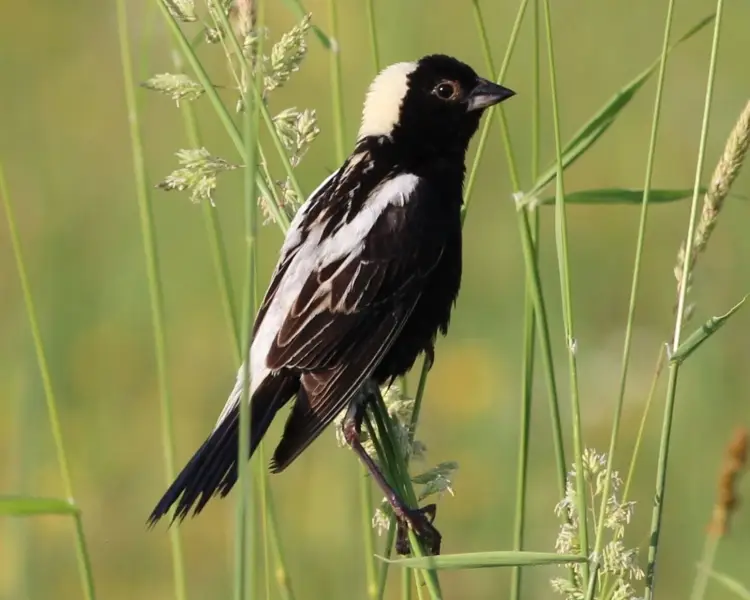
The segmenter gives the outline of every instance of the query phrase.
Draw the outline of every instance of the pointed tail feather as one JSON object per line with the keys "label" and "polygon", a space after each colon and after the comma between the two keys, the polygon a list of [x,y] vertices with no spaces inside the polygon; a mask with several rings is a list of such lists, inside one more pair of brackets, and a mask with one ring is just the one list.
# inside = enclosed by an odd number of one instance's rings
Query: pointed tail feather
{"label": "pointed tail feather", "polygon": [[[154,508],[147,522],[151,527],[177,503],[173,520],[182,521],[193,508],[193,515],[197,515],[214,495],[226,496],[237,481],[237,469],[239,426],[239,402],[241,394],[241,386],[236,386],[230,397],[231,408],[225,412],[224,417],[182,470]],[[276,413],[299,389],[299,380],[292,375],[279,373],[267,377],[254,391],[251,402],[251,428],[249,457],[251,456],[268,428]]]}

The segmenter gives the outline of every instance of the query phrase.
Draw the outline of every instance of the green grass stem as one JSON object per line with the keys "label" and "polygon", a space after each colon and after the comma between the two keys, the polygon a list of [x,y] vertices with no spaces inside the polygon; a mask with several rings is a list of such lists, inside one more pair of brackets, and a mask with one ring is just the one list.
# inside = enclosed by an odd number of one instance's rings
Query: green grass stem
{"label": "green grass stem", "polygon": [[[258,210],[257,201],[257,175],[258,133],[262,101],[251,93],[253,89],[259,90],[262,83],[262,72],[259,68],[254,75],[250,70],[248,62],[240,51],[237,56],[241,62],[242,76],[241,81],[245,83],[244,96],[244,109],[242,117],[245,166],[243,171],[244,185],[245,235],[247,258],[243,289],[242,327],[240,331],[244,370],[239,413],[238,474],[239,494],[237,501],[235,588],[235,600],[249,600],[255,596],[254,584],[256,577],[254,510],[250,466],[248,462],[251,424],[249,407],[250,389],[249,366],[251,362],[251,336],[257,301]],[[264,3],[259,1],[256,5],[257,11],[257,26],[262,28]],[[263,37],[260,35],[257,49],[258,55],[263,56]],[[225,28],[228,24],[223,11],[219,11],[225,20]],[[229,36],[237,43],[233,33]],[[253,102],[248,101],[253,95]]]}
{"label": "green grass stem", "polygon": [[[394,443],[395,438],[392,422],[382,398],[380,396],[372,412],[377,426],[378,435],[384,451],[381,456],[389,482],[401,495],[409,506],[417,506],[417,500],[408,470],[407,463],[397,450]],[[427,569],[422,574],[427,588],[433,600],[443,598],[437,574],[433,569]],[[421,542],[409,529],[409,537],[412,553],[416,556],[421,557],[425,556]]]}
{"label": "green grass stem", "polygon": [[333,45],[329,54],[329,66],[331,81],[331,91],[332,109],[335,137],[336,164],[340,165],[344,161],[346,154],[345,147],[345,128],[341,66],[341,51],[338,31],[337,0],[327,0],[330,35]]}
{"label": "green grass stem", "polygon": [[711,571],[712,571],[721,537],[715,533],[710,531],[706,536],[699,566],[696,573],[696,577],[690,595],[690,600],[703,600],[707,589]]}
{"label": "green grass stem", "polygon": [[[682,362],[670,362],[657,468],[654,501],[652,513],[648,559],[646,571],[646,587],[644,600],[652,600],[654,593],[656,557],[661,533],[667,470],[679,371]],[[690,211],[685,246],[685,256],[691,256],[694,243],[694,234],[699,204],[700,184],[705,156],[713,93],[724,4],[724,0],[717,0],[716,11],[707,80],[703,114],[694,183],[694,191]],[[690,261],[684,261],[680,280],[673,338],[669,351],[674,352],[679,348],[686,307],[686,300],[689,277]]]}
{"label": "green grass stem", "polygon": [[365,0],[368,26],[368,32],[370,45],[371,55],[373,63],[374,72],[379,73],[381,69],[380,66],[380,56],[374,8],[374,0]]}
{"label": "green grass stem", "polygon": [[[564,449],[562,424],[555,375],[550,333],[547,312],[542,289],[541,276],[536,258],[536,251],[531,220],[529,211],[519,207],[516,213],[524,260],[526,288],[533,302],[535,322],[541,353],[543,374],[548,392],[550,414],[552,423],[553,443],[555,450],[557,480],[560,497],[564,495],[567,466]],[[513,158],[514,154],[502,106],[495,111],[498,116],[503,144],[505,149],[513,189],[517,191],[521,189],[520,178]],[[479,4],[475,0],[474,5],[477,25],[480,29],[480,39],[483,44],[483,50],[490,74],[495,77],[493,64]],[[502,80],[512,52],[510,41],[504,61],[496,80]],[[525,11],[527,0],[522,0],[514,26],[514,30],[520,26],[522,16]],[[516,38],[512,34],[511,43]],[[486,121],[484,127],[490,127]],[[471,191],[467,185],[467,192]]]}
{"label": "green grass stem", "polygon": [[[516,499],[513,532],[513,550],[523,551],[525,532],[530,436],[531,406],[533,394],[536,324],[533,300],[527,278],[524,295],[524,314],[521,401],[519,423],[519,434],[516,479]],[[540,119],[540,56],[539,7],[538,0],[532,2],[532,34],[533,38],[532,55],[532,109],[530,177],[532,181],[536,179],[539,169]],[[511,573],[510,589],[509,600],[520,600],[522,591],[522,567],[514,566]],[[538,213],[536,209],[529,211],[532,233],[532,244],[534,251],[534,261],[538,261],[539,223]]]}
{"label": "green grass stem", "polygon": [[588,587],[587,600],[593,600],[604,541],[606,506],[609,499],[612,481],[612,474],[626,389],[632,337],[639,286],[643,251],[645,240],[650,194],[662,103],[662,100],[675,0],[668,0],[657,80],[650,136],[648,145],[642,203],[636,244],[636,248],[623,349],[620,380],[607,457],[607,463],[594,547],[591,576]]}
{"label": "green grass stem", "polygon": [[[328,0],[329,31],[333,44],[329,54],[329,62],[332,108],[335,139],[335,161],[337,165],[342,164],[345,158],[345,121],[343,105],[343,93],[341,75],[341,58],[337,24],[337,9],[336,0]],[[371,520],[374,509],[372,498],[371,483],[364,466],[359,466],[359,490],[362,524],[364,536],[366,585],[368,598],[378,598],[377,566],[375,560],[375,540],[372,529]],[[373,22],[374,8],[371,0],[367,0],[368,4],[368,17],[370,25],[371,48],[375,64],[377,67],[378,56],[375,23]]]}
{"label": "green grass stem", "polygon": [[[544,16],[548,58],[556,161],[556,178],[555,229],[562,302],[563,320],[568,361],[573,439],[573,447],[577,474],[577,508],[579,516],[579,541],[584,553],[588,553],[588,533],[585,482],[582,458],[583,454],[583,443],[579,396],[578,375],[572,304],[572,297],[570,285],[569,264],[562,154],[563,148],[561,138],[554,48],[552,30],[550,0],[544,0]],[[583,580],[588,581],[589,573],[588,563],[582,563]]]}
{"label": "green grass stem", "polygon": [[660,346],[651,383],[637,433],[625,483],[623,487],[622,502],[628,501],[627,500],[633,479],[638,458],[640,453],[640,449],[645,430],[645,426],[658,383],[664,367],[665,351],[665,346]]}
{"label": "green grass stem", "polygon": [[[43,340],[38,322],[34,300],[22,252],[20,238],[13,208],[5,178],[2,164],[0,164],[0,190],[9,230],[11,245],[21,285],[26,310],[43,387],[50,425],[54,442],[56,456],[64,490],[66,497],[71,503],[75,502],[56,398],[51,378]],[[92,567],[80,513],[74,519],[77,564],[83,592],[85,600],[95,600],[96,596]]]}
{"label": "green grass stem", "polygon": [[[118,29],[125,96],[127,108],[136,193],[147,274],[154,340],[154,346],[160,402],[162,437],[166,483],[171,485],[175,475],[175,451],[173,411],[166,356],[167,348],[163,293],[150,188],[146,172],[138,105],[135,89],[125,0],[117,0]],[[173,574],[176,600],[187,599],[186,579],[180,529],[172,526],[169,531],[173,568]]]}
{"label": "green grass stem", "polygon": [[412,590],[411,571],[407,569],[402,570],[401,585],[401,594],[402,600],[411,600],[412,594]]}
{"label": "green grass stem", "polygon": [[[465,215],[472,197],[479,165],[484,153],[490,127],[492,113],[497,114],[504,130],[503,141],[514,191],[521,189],[513,151],[507,131],[507,125],[503,105],[495,107],[491,108],[482,125],[476,151],[469,172],[464,197],[464,215]],[[489,77],[501,82],[504,78],[515,48],[520,30],[529,0],[521,0],[512,28],[505,54],[499,72],[496,72],[490,49],[489,40],[479,0],[472,0],[473,13],[480,39],[482,51]]]}
{"label": "green grass stem", "polygon": [[[208,203],[203,203],[202,207],[206,229],[223,310],[236,362],[241,365],[242,355],[240,333],[226,249],[217,210]],[[286,567],[286,561],[281,550],[273,500],[267,485],[268,475],[265,469],[264,442],[261,442],[256,450],[258,463],[257,478],[258,501],[261,507],[261,519],[263,526],[264,554],[268,548],[274,563],[273,573],[266,572],[266,581],[275,580],[283,600],[293,600],[294,596]],[[201,146],[197,121],[191,103],[187,102],[181,105],[187,139],[192,148]],[[182,72],[180,54],[175,52],[177,58],[176,67],[178,71]]]}

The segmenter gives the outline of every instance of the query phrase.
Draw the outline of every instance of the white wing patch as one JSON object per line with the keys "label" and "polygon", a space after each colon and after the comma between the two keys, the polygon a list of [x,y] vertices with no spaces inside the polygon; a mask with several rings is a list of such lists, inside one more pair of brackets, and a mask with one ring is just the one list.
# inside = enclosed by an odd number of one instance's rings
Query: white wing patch
{"label": "white wing patch", "polygon": [[[265,366],[265,356],[275,334],[271,329],[261,324],[252,343],[250,357],[252,375],[249,390],[250,398],[257,387],[268,373],[268,369]],[[277,269],[288,252],[299,244],[302,238],[301,226],[310,206],[320,192],[337,175],[338,169],[330,175],[311,193],[306,201],[298,210],[291,222],[281,249]],[[243,380],[246,371],[244,363],[237,372],[235,385],[220,414],[215,425],[215,429],[239,402],[242,394]],[[274,323],[278,320],[277,316],[269,314],[278,306],[278,302],[274,301],[265,315],[264,324],[271,316]],[[263,354],[258,358],[257,346],[265,348]],[[282,291],[281,286],[285,284],[282,282],[276,294],[277,299]],[[286,272],[285,280],[289,279],[289,271]],[[294,266],[294,261],[289,268]],[[276,331],[280,324],[275,327]],[[270,339],[266,339],[270,335]]]}
{"label": "white wing patch", "polygon": [[[343,226],[331,237],[324,240],[319,239],[326,223],[317,223],[296,252],[282,278],[252,342],[250,360],[251,394],[269,373],[266,358],[276,336],[311,272],[348,254],[353,261],[363,246],[365,238],[381,214],[389,205],[404,206],[418,185],[420,178],[412,173],[404,173],[386,181],[373,191],[361,210],[352,221]],[[320,186],[299,210],[290,227],[282,249],[282,255],[297,244],[302,237],[300,229],[303,217],[317,193],[324,186]],[[217,422],[217,427],[240,399],[242,390],[242,381],[245,371],[244,365],[239,370],[234,388]]]}
{"label": "white wing patch", "polygon": [[366,236],[384,210],[390,205],[403,206],[419,184],[419,177],[410,173],[404,173],[386,181],[374,190],[359,212],[353,220],[342,227],[330,238],[324,241],[320,246],[317,266],[321,267],[340,258],[345,255],[355,255],[362,247]]}
{"label": "white wing patch", "polygon": [[401,106],[408,87],[408,77],[417,67],[417,62],[401,62],[389,66],[379,73],[371,84],[367,94],[363,110],[361,125],[357,139],[362,139],[368,136],[389,136],[399,120]]}

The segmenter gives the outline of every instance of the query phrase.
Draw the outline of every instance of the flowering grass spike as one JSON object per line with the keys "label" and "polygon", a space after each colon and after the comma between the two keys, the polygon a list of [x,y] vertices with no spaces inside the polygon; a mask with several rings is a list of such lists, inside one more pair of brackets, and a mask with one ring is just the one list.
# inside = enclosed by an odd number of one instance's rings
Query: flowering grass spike
{"label": "flowering grass spike", "polygon": [[[608,542],[603,546],[597,578],[597,592],[594,597],[599,600],[635,600],[636,592],[632,582],[643,580],[644,574],[638,564],[638,549],[627,549],[623,541],[626,527],[630,524],[635,505],[633,501],[624,502],[619,499],[618,494],[622,482],[617,471],[612,471],[611,494],[605,505],[604,526],[608,535]],[[578,535],[580,517],[577,510],[576,485],[578,475],[574,463],[572,471],[568,474],[565,497],[555,506],[555,513],[559,516],[565,516],[568,520],[562,524],[555,545],[556,551],[561,554],[580,554],[582,550]],[[591,522],[591,529],[595,528],[598,520],[595,507],[600,505],[605,485],[607,456],[587,448],[583,455],[584,478],[589,495],[593,499],[591,513],[587,517]],[[573,580],[566,578],[556,578],[551,581],[553,589],[569,600],[585,600],[588,582],[584,580],[582,562],[565,566],[572,569],[574,574]],[[590,554],[590,549],[586,549],[586,555]]]}
{"label": "flowering grass spike", "polygon": [[236,169],[240,167],[223,159],[213,156],[204,148],[196,149],[181,149],[176,153],[179,163],[183,166],[173,172],[156,186],[167,191],[174,190],[190,190],[190,197],[193,202],[208,201],[214,206],[212,194],[217,184],[217,177],[219,173]]}
{"label": "flowering grass spike", "polygon": [[179,106],[180,100],[186,100],[190,101],[198,99],[205,91],[200,83],[196,82],[186,75],[182,74],[163,73],[155,75],[141,84],[144,88],[156,91],[170,96]]}

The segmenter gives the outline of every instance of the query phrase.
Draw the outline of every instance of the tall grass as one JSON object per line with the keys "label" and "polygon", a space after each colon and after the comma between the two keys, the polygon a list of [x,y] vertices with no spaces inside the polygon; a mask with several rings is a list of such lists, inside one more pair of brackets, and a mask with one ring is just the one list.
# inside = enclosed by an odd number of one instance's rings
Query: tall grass
{"label": "tall grass", "polygon": [[[166,485],[170,485],[176,475],[174,451],[173,411],[167,372],[167,349],[163,293],[150,191],[147,176],[140,125],[138,104],[135,95],[135,89],[126,6],[124,0],[117,0],[118,33],[126,103],[129,123],[136,197],[138,203],[141,232],[149,286],[149,294],[153,326],[155,357],[159,387],[163,447]],[[183,554],[179,528],[170,528],[170,540],[172,553],[175,600],[185,600],[187,595]]]}
{"label": "tall grass", "polygon": [[12,497],[0,496],[0,500],[5,501],[0,509],[0,514],[20,515],[31,514],[71,514],[74,522],[76,556],[83,595],[86,600],[95,600],[94,576],[81,514],[75,503],[68,459],[59,415],[58,402],[53,385],[45,347],[37,315],[36,304],[27,272],[13,206],[1,162],[0,165],[0,193],[8,226],[12,249],[21,285],[24,303],[26,310],[43,387],[50,427],[52,434],[58,466],[66,500],[59,501],[64,509],[46,507],[43,502],[38,508],[34,498],[25,498],[15,502]]}
{"label": "tall grass", "polygon": [[[651,528],[646,577],[646,589],[645,600],[650,600],[654,594],[656,559],[662,525],[667,470],[679,371],[682,361],[670,360],[666,397],[659,450]],[[685,256],[692,257],[692,249],[695,242],[694,238],[706,149],[706,145],[714,90],[715,76],[724,5],[723,0],[717,0],[714,28],[708,71],[704,105],[693,191],[686,237]],[[673,356],[678,353],[682,339],[682,332],[687,305],[686,303],[691,263],[687,259],[683,265],[679,287],[673,339],[669,349]]]}
{"label": "tall grass", "polygon": [[[660,539],[664,529],[665,494],[680,368],[697,349],[734,315],[743,303],[685,334],[696,254],[703,251],[750,144],[750,109],[742,114],[710,186],[702,185],[712,104],[716,91],[724,1],[717,0],[715,18],[709,16],[671,43],[676,0],[665,0],[649,10],[664,12],[660,52],[653,63],[620,89],[565,142],[563,132],[571,129],[562,107],[571,100],[560,93],[560,51],[555,43],[565,31],[550,0],[519,0],[500,67],[496,69],[485,2],[472,0],[470,7],[484,64],[476,70],[517,90],[527,118],[528,165],[524,167],[503,106],[491,110],[482,123],[466,180],[463,222],[471,215],[481,168],[502,159],[486,154],[492,125],[496,124],[510,180],[497,185],[499,196],[514,197],[523,271],[524,289],[515,489],[511,548],[429,557],[411,531],[412,557],[392,558],[396,529],[393,518],[385,540],[376,539],[371,523],[374,510],[371,486],[363,468],[357,471],[361,526],[349,542],[351,548],[364,548],[364,583],[350,597],[384,598],[394,571],[401,577],[395,594],[401,598],[443,598],[442,570],[512,567],[509,596],[513,600],[533,596],[522,577],[528,567],[561,565],[567,577],[552,582],[565,599],[654,598]],[[270,39],[250,34],[263,28],[269,2],[235,1],[230,8],[218,0],[195,6],[188,0],[156,0],[180,56],[175,67],[208,102],[212,119],[231,142],[235,156],[225,162],[242,168],[244,260],[240,285],[232,281],[224,236],[215,209],[204,195],[202,208],[222,309],[237,365],[249,363],[251,325],[266,283],[258,278],[260,210],[285,233],[295,208],[305,196],[295,171],[297,160],[267,101],[272,89],[258,64],[272,53]],[[576,202],[604,212],[610,205],[639,206],[619,373],[612,385],[613,409],[606,456],[594,453],[585,439],[579,346],[587,344],[576,328],[576,309],[584,290],[574,288],[576,268],[570,206]],[[688,222],[677,268],[678,290],[673,332],[667,348],[653,347],[657,362],[632,453],[625,457],[620,449],[620,428],[631,375],[630,368],[650,211],[654,205],[680,201],[690,195]],[[292,583],[287,564],[298,558],[293,538],[284,540],[276,519],[281,509],[268,488],[262,444],[253,470],[246,459],[249,443],[248,379],[245,375],[240,414],[239,472],[234,526],[234,598],[313,597],[306,587],[304,571]],[[714,22],[693,189],[653,189],[668,61],[673,50]],[[151,187],[144,155],[125,1],[116,0],[121,61],[131,143],[135,193],[148,280],[162,426],[165,477],[171,482],[175,469],[173,415],[168,378],[166,319],[161,287],[170,275],[159,267],[158,230],[152,218]],[[80,509],[75,502],[50,373],[8,190],[0,170],[0,188],[41,374],[66,500],[0,496],[0,513],[20,516],[55,514],[72,516],[75,524],[78,564],[85,598],[94,599],[93,575]],[[577,159],[595,151],[597,142],[620,117],[654,74],[655,86],[649,134],[643,145],[645,165],[642,190],[614,187],[566,193],[566,171]],[[348,53],[369,50],[373,74],[382,67],[383,39],[378,0],[363,0],[366,25],[359,48],[343,47],[338,34],[344,3],[326,0],[323,15],[314,14],[310,41],[327,53],[332,126],[336,163],[340,165],[352,145],[343,107],[356,96],[346,97],[343,62]],[[545,457],[555,478],[560,521],[556,544],[528,551],[528,522],[537,516],[528,491],[532,450],[531,419],[538,396],[533,382],[542,378],[551,426],[551,456]],[[638,548],[624,548],[625,530],[630,530],[630,492],[650,411],[665,365],[667,378],[644,582],[639,581]],[[396,422],[382,400],[364,422],[390,483],[414,506],[419,502],[409,460],[400,450]],[[713,570],[719,537],[707,538],[702,567],[697,571],[692,598],[701,600],[712,578],[742,595],[743,585]],[[174,596],[179,600],[188,598],[193,574],[186,570],[178,527],[170,528]],[[529,34],[532,53],[528,91],[506,80],[518,44]],[[408,431],[412,444],[429,390],[429,366],[425,360],[418,373]],[[199,122],[188,97],[181,97],[186,137],[191,148],[200,148]],[[213,85],[211,53],[223,58],[235,88],[228,90]],[[554,243],[557,272],[550,282],[540,266],[540,248]],[[221,181],[221,166],[207,176],[185,175],[189,189]],[[566,371],[570,423],[566,431],[559,372]],[[199,48],[195,27],[212,31],[217,45]],[[552,162],[543,170],[541,148],[547,143],[555,149]],[[559,294],[560,315],[547,309],[552,288]],[[285,3],[298,19],[307,13],[300,1]],[[541,227],[546,205],[551,207],[552,233]],[[552,329],[561,324],[565,347],[557,348]],[[630,464],[622,490],[615,465]],[[704,215],[698,220],[699,196],[705,192]],[[551,119],[550,136],[543,136],[542,121]],[[245,31],[236,20],[251,9],[243,15],[252,26]],[[234,289],[241,289],[242,305],[236,306]],[[293,68],[286,84],[294,88]],[[347,567],[333,564],[332,570],[342,572]]]}

